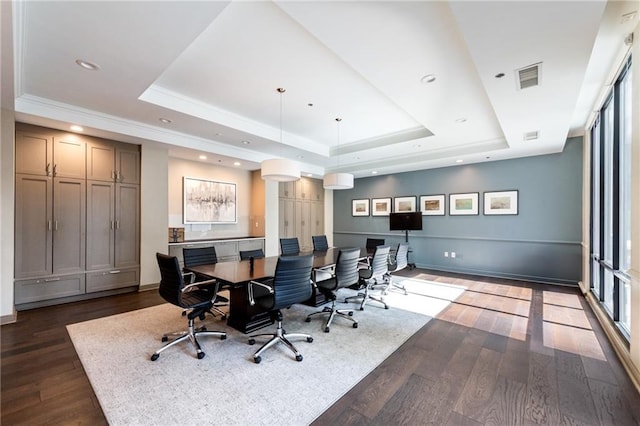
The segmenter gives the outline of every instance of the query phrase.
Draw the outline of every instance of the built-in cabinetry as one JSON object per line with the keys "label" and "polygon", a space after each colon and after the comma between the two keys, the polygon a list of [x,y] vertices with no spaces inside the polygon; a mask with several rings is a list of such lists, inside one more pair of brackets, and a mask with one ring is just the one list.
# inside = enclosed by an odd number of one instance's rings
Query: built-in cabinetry
{"label": "built-in cabinetry", "polygon": [[260,249],[264,250],[264,238],[258,238],[248,237],[246,238],[229,238],[213,240],[204,240],[169,243],[169,255],[177,257],[182,267],[183,265],[183,248],[209,247],[214,246],[216,250],[216,255],[218,262],[235,261],[240,260],[239,251],[253,250]]}
{"label": "built-in cabinetry", "polygon": [[280,182],[279,187],[279,238],[297,237],[302,251],[313,250],[311,236],[324,234],[324,191],[321,180],[302,177],[299,181],[289,182]]}
{"label": "built-in cabinetry", "polygon": [[66,133],[44,128],[16,123],[16,136],[15,302],[17,306],[81,295],[139,285],[140,150],[137,146]]}

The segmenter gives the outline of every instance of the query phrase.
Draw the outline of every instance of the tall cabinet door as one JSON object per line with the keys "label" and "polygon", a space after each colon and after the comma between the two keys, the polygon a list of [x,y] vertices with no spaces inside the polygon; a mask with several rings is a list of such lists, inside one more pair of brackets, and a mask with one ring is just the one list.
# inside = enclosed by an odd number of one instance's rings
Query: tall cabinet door
{"label": "tall cabinet door", "polygon": [[15,232],[16,236],[15,243],[15,278],[27,278],[52,274],[52,224],[53,186],[51,178],[45,176],[23,175],[19,173],[16,177]]}
{"label": "tall cabinet door", "polygon": [[86,176],[88,180],[113,181],[115,180],[115,145],[93,141],[87,145],[87,172]]}
{"label": "tall cabinet door", "polygon": [[135,147],[137,149],[128,148],[124,148],[121,146],[116,149],[116,179],[118,183],[136,184],[140,184],[140,151]]}
{"label": "tall cabinet door", "polygon": [[139,265],[139,254],[140,250],[139,239],[140,230],[139,221],[139,185],[116,184],[115,215],[115,267],[120,268]]}
{"label": "tall cabinet door", "polygon": [[60,274],[77,273],[84,272],[85,260],[85,199],[85,179],[54,178],[53,232],[53,274]]}
{"label": "tall cabinet door", "polygon": [[109,182],[91,181],[87,181],[87,235],[86,270],[110,269],[115,264],[114,255],[114,237],[115,221],[114,217],[115,209],[115,184]]}
{"label": "tall cabinet door", "polygon": [[295,225],[295,200],[286,198],[279,198],[279,238],[290,238],[296,236]]}
{"label": "tall cabinet door", "polygon": [[54,157],[53,176],[58,177],[68,177],[72,178],[85,179],[86,175],[86,145],[84,141],[79,139],[73,135],[65,135],[63,136],[54,136]]}

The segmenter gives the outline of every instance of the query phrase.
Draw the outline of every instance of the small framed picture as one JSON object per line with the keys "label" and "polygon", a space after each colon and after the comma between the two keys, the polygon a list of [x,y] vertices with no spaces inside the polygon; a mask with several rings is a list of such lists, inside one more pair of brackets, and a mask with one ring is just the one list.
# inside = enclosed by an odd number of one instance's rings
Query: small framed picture
{"label": "small framed picture", "polygon": [[479,210],[478,205],[479,193],[475,192],[476,193],[471,193],[449,194],[449,215],[479,215]]}
{"label": "small framed picture", "polygon": [[422,215],[445,215],[445,194],[439,194],[437,195],[426,195],[420,196],[420,210],[422,213]]}
{"label": "small framed picture", "polygon": [[355,199],[353,200],[352,201],[352,216],[369,216],[369,199]]}
{"label": "small framed picture", "polygon": [[373,198],[371,201],[371,216],[389,216],[391,209],[391,198]]}
{"label": "small framed picture", "polygon": [[416,196],[406,196],[404,197],[394,197],[394,213],[405,212],[416,212]]}
{"label": "small framed picture", "polygon": [[518,190],[510,190],[508,191],[488,192],[484,192],[484,215],[518,215]]}

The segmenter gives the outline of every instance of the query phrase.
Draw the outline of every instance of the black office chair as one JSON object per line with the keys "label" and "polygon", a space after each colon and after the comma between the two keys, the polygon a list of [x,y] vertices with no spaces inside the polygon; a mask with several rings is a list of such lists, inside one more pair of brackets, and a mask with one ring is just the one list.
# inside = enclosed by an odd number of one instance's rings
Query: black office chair
{"label": "black office chair", "polygon": [[262,249],[256,249],[252,250],[248,250],[240,251],[239,250],[240,260],[247,260],[251,258],[252,257],[255,259],[259,258],[263,258],[265,257],[264,252]]}
{"label": "black office chair", "polygon": [[367,250],[373,250],[378,246],[384,245],[385,243],[385,239],[367,238],[366,240],[366,244],[365,246]]}
{"label": "black office chair", "polygon": [[397,288],[403,291],[406,296],[408,294],[406,288],[401,284],[393,280],[393,276],[391,274],[406,268],[408,265],[408,258],[409,244],[405,242],[406,243],[399,243],[395,252],[395,256],[390,256],[388,264],[388,271],[384,276],[384,286],[382,292],[384,295],[390,289]]}
{"label": "black office chair", "polygon": [[300,252],[300,248],[299,243],[297,237],[293,237],[291,238],[280,238],[281,254],[286,255],[298,254]]}
{"label": "black office chair", "polygon": [[[208,247],[201,247],[183,248],[183,256],[184,266],[187,268],[193,266],[208,264],[213,264],[218,263],[216,251],[214,246]],[[227,306],[229,302],[228,299],[217,294],[211,309],[221,315],[222,320],[226,320],[226,313],[220,309],[220,307]],[[207,281],[211,278],[199,274],[195,274],[195,282]],[[215,314],[211,311],[210,313],[215,316]]]}
{"label": "black office chair", "polygon": [[[203,327],[195,330],[194,323],[195,318],[204,319],[206,313],[213,305],[212,299],[217,294],[218,284],[215,280],[205,281],[197,283],[185,283],[185,276],[180,269],[179,263],[176,257],[157,253],[156,256],[161,275],[161,279],[159,287],[159,293],[163,299],[172,304],[187,310],[188,330],[177,334],[180,336],[167,343],[149,358],[153,361],[157,360],[161,352],[183,341],[190,341],[196,349],[197,358],[201,359],[205,356],[196,337],[202,335],[220,337],[223,341],[227,337],[225,332],[219,331],[208,331]],[[169,339],[168,335],[164,335],[162,341],[166,343]],[[194,274],[185,274],[190,277]],[[205,286],[210,288],[204,291]]]}
{"label": "black office chair", "polygon": [[289,340],[293,338],[305,338],[307,342],[313,342],[311,335],[296,333],[287,333],[283,330],[282,323],[283,318],[281,308],[287,308],[296,303],[301,303],[309,299],[312,294],[311,274],[313,262],[313,255],[303,256],[280,256],[277,263],[274,277],[268,280],[256,281],[251,281],[248,287],[250,303],[252,305],[256,304],[265,309],[270,311],[272,320],[277,321],[277,328],[274,334],[259,334],[250,336],[249,344],[254,345],[256,337],[267,336],[271,337],[254,355],[254,363],[260,363],[262,352],[279,343],[284,343],[295,355],[296,361],[302,361],[303,357]]}
{"label": "black office chair", "polygon": [[377,246],[371,259],[369,268],[365,269],[359,269],[359,275],[366,285],[364,287],[364,292],[358,294],[358,295],[349,297],[345,299],[345,303],[353,299],[362,299],[360,306],[360,310],[364,310],[364,306],[369,300],[373,300],[383,304],[384,308],[388,310],[388,306],[381,297],[377,297],[369,293],[375,286],[384,282],[384,277],[388,270],[388,259],[390,250],[390,246],[382,246]]}
{"label": "black office chair", "polygon": [[327,239],[326,235],[320,235],[316,236],[312,236],[313,250],[316,251],[327,251],[329,248]]}
{"label": "black office chair", "polygon": [[[339,251],[335,265],[333,269],[331,278],[324,280],[315,283],[319,291],[323,293],[327,299],[332,302],[331,307],[326,307],[321,311],[312,313],[307,316],[306,322],[310,322],[313,315],[322,314],[330,314],[324,328],[324,332],[329,332],[332,321],[337,316],[350,320],[353,324],[353,328],[358,328],[358,322],[353,317],[353,311],[336,309],[336,293],[338,289],[351,286],[357,284],[359,279],[358,268],[358,261],[360,254],[360,248],[344,248]],[[327,268],[322,268],[323,272]]]}

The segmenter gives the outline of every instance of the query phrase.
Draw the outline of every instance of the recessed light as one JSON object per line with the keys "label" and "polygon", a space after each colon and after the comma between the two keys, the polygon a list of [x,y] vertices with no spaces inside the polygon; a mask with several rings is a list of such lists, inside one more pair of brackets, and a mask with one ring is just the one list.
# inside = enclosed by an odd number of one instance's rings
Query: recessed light
{"label": "recessed light", "polygon": [[454,162],[458,163],[461,163],[465,160],[459,159]]}
{"label": "recessed light", "polygon": [[70,130],[74,131],[75,132],[82,132],[84,131],[83,127],[82,127],[78,125],[72,125],[71,127],[70,125]]}
{"label": "recessed light", "polygon": [[165,124],[168,124],[172,122],[172,120],[165,118],[159,118],[159,121]]}
{"label": "recessed light", "polygon": [[315,105],[312,103],[308,103],[307,105],[308,107],[312,107]]}
{"label": "recessed light", "polygon": [[302,155],[297,155],[296,158],[298,159],[302,159],[305,157]]}
{"label": "recessed light", "polygon": [[498,73],[493,77],[498,78],[502,78],[506,75],[505,74],[501,72],[502,73]]}
{"label": "recessed light", "polygon": [[245,145],[247,145],[251,144],[251,142],[247,140],[242,140],[241,143]]}
{"label": "recessed light", "polygon": [[423,83],[426,84],[434,82],[436,80],[436,76],[433,74],[428,74],[424,76],[419,80]]}
{"label": "recessed light", "polygon": [[80,59],[78,59],[74,62],[81,67],[87,70],[95,71],[100,69],[100,68],[97,64],[87,61]]}
{"label": "recessed light", "polygon": [[207,156],[205,155],[199,155],[199,159],[202,160],[206,160],[207,158]]}
{"label": "recessed light", "polygon": [[374,175],[375,175],[379,172],[375,171],[370,172]]}
{"label": "recessed light", "polygon": [[459,118],[454,121],[457,123],[463,123],[467,121],[467,119],[463,117]]}
{"label": "recessed light", "polygon": [[235,166],[240,166],[241,164],[240,162],[236,161],[232,164]]}

